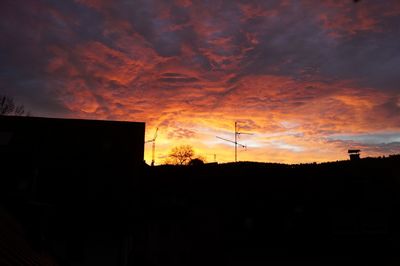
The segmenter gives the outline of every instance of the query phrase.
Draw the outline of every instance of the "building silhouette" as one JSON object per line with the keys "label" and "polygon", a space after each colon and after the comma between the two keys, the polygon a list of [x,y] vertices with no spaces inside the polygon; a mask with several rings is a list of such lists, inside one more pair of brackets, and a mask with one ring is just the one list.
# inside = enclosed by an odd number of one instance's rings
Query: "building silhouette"
{"label": "building silhouette", "polygon": [[348,152],[349,156],[351,161],[356,161],[360,159],[360,151],[362,150],[356,149],[349,149]]}
{"label": "building silhouette", "polygon": [[9,262],[17,261],[26,258],[40,258],[40,254],[46,254],[62,265],[123,265],[126,247],[124,244],[129,236],[124,206],[129,193],[126,188],[131,180],[141,175],[143,165],[145,124],[136,122],[124,122],[91,120],[4,116],[0,116],[0,159],[2,166],[0,183],[1,204],[15,216],[21,225],[27,232],[25,240],[32,246],[33,251],[23,252]]}

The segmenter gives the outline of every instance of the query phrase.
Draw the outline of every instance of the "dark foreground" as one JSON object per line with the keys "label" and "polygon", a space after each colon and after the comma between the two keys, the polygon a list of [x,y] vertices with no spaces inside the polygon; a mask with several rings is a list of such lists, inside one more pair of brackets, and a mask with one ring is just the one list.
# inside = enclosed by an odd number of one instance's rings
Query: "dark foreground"
{"label": "dark foreground", "polygon": [[0,265],[244,265],[400,265],[400,156],[393,156],[389,158],[366,159],[325,164],[290,166],[286,165],[245,163],[191,167],[147,167],[121,170],[112,167],[98,166],[60,169],[53,167],[42,169],[37,175],[5,165],[1,178],[0,243]]}

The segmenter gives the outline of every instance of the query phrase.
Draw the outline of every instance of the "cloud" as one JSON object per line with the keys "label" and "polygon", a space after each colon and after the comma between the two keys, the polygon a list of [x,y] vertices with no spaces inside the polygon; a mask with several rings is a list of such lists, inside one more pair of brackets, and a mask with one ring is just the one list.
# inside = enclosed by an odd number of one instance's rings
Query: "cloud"
{"label": "cloud", "polygon": [[[0,28],[2,39],[0,43],[0,90],[26,105],[35,115],[141,121],[147,122],[147,135],[152,135],[156,127],[160,128],[157,146],[158,156],[164,156],[175,143],[188,142],[204,155],[217,153],[218,161],[232,161],[232,148],[229,143],[217,141],[215,135],[232,139],[234,121],[239,121],[240,129],[255,135],[243,135],[240,140],[249,146],[248,151],[241,151],[239,157],[245,160],[288,162],[333,160],[346,157],[347,146],[354,144],[361,145],[367,154],[399,152],[397,141],[393,140],[382,143],[362,142],[359,137],[378,132],[381,139],[400,132],[400,104],[398,68],[400,57],[397,45],[399,38],[400,5],[395,1],[365,1],[355,4],[350,1],[224,1],[196,1],[182,0],[170,1],[142,0],[109,2],[105,0],[47,1],[28,1],[7,1],[1,4]],[[349,139],[338,139],[334,136],[349,136]],[[151,156],[147,148],[146,159]]]}

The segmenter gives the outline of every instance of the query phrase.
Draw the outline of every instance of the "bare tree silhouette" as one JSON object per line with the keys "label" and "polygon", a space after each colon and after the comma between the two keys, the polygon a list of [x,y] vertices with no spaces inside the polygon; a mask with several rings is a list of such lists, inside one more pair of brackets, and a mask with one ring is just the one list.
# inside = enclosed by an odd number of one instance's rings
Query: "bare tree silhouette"
{"label": "bare tree silhouette", "polygon": [[177,165],[187,165],[193,158],[195,154],[194,150],[193,150],[192,146],[188,145],[183,145],[175,147],[171,150],[171,151],[168,156],[168,163],[174,164]]}
{"label": "bare tree silhouette", "polygon": [[11,115],[20,116],[25,115],[29,116],[30,115],[29,112],[26,112],[25,109],[24,105],[17,105],[14,100],[14,99],[8,96],[2,95],[0,95],[0,115]]}

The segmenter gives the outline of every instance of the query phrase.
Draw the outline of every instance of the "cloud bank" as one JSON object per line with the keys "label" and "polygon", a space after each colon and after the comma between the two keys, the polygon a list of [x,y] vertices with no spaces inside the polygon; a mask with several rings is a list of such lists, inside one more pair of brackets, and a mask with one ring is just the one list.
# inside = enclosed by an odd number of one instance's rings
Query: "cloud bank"
{"label": "cloud bank", "polygon": [[[218,161],[233,161],[233,148],[229,143],[216,139],[215,135],[233,139],[233,122],[239,120],[240,130],[255,134],[241,137],[240,141],[248,145],[247,151],[239,151],[239,160],[249,160],[293,163],[345,159],[347,148],[362,148],[364,155],[375,156],[399,152],[400,120],[400,58],[399,43],[400,4],[396,0],[380,1],[317,1],[306,0],[230,1],[226,0],[202,1],[181,0],[167,1],[143,0],[122,1],[94,0],[59,1],[5,0],[0,5],[0,92],[11,96],[31,110],[34,115],[46,116],[141,121],[147,122],[146,136],[151,137],[156,127],[160,127],[157,148],[158,163],[174,145],[189,144],[211,162],[215,153]],[[146,146],[146,160],[150,159],[151,148]]]}

